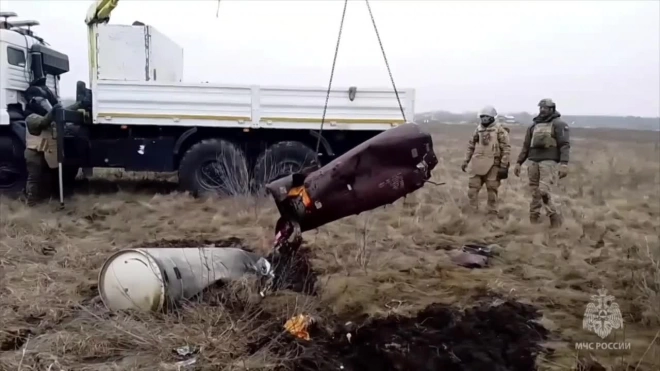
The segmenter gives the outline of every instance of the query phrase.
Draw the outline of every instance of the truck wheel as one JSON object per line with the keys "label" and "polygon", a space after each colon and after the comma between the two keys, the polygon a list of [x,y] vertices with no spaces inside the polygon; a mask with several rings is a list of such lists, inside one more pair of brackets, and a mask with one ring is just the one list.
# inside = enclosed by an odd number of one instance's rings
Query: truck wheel
{"label": "truck wheel", "polygon": [[254,185],[257,191],[270,182],[307,168],[318,169],[319,167],[318,157],[315,151],[301,142],[293,141],[284,141],[273,144],[269,147],[261,154],[257,158],[254,169]]}
{"label": "truck wheel", "polygon": [[27,173],[24,156],[24,145],[12,134],[6,135],[0,134],[0,195],[12,197],[20,196],[24,189],[27,177]]}
{"label": "truck wheel", "polygon": [[179,184],[182,189],[189,192],[195,197],[214,194],[224,196],[244,195],[249,193],[249,180],[246,157],[242,150],[230,142],[220,139],[206,139],[195,144],[184,154],[179,166]]}

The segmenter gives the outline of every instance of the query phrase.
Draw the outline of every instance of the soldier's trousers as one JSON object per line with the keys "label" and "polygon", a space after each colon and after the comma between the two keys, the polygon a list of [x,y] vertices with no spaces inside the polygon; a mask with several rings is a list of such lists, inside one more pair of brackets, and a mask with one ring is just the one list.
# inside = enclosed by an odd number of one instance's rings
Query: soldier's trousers
{"label": "soldier's trousers", "polygon": [[470,204],[474,209],[478,208],[478,195],[481,188],[485,185],[487,193],[487,203],[488,211],[495,213],[497,212],[498,202],[498,189],[500,185],[500,182],[497,177],[499,166],[494,166],[484,175],[473,175],[469,178],[468,187],[468,196]]}
{"label": "soldier's trousers", "polygon": [[51,169],[48,165],[42,153],[32,149],[26,149],[24,153],[26,162],[27,172],[27,180],[25,189],[28,205],[33,205],[42,200],[53,196],[54,192],[57,188],[57,169]]}
{"label": "soldier's trousers", "polygon": [[552,194],[553,188],[557,183],[558,176],[557,173],[557,163],[554,161],[542,161],[538,162],[530,161],[528,168],[528,172],[529,184],[531,192],[530,215],[533,218],[539,218],[542,208],[545,208],[546,214],[550,217],[559,213],[559,211]]}

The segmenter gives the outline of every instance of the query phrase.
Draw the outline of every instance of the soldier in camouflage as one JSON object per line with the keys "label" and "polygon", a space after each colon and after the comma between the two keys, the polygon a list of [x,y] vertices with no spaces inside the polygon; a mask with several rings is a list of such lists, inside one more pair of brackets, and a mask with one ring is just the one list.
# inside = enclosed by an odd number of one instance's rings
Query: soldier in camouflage
{"label": "soldier in camouflage", "polygon": [[470,137],[464,161],[461,168],[464,173],[471,162],[468,186],[468,196],[471,207],[476,210],[478,206],[478,194],[482,186],[486,185],[488,213],[498,215],[498,191],[501,180],[508,178],[510,147],[508,131],[501,123],[495,121],[497,114],[496,110],[491,106],[486,106],[478,114],[480,122],[472,136]]}
{"label": "soldier in camouflage", "polygon": [[516,176],[520,175],[521,165],[529,159],[528,172],[529,184],[532,194],[530,205],[530,221],[535,224],[540,221],[541,208],[545,206],[546,213],[550,219],[551,226],[556,228],[562,224],[562,217],[552,194],[552,188],[557,182],[557,178],[561,179],[567,176],[570,146],[568,124],[562,120],[554,102],[550,99],[542,99],[539,103],[539,115],[533,119],[533,124],[528,128],[521,151],[518,157],[514,172]]}
{"label": "soldier in camouflage", "polygon": [[[58,166],[57,149],[57,135],[53,119],[53,108],[44,115],[41,115],[35,112],[29,114],[26,120],[27,133],[26,134],[26,144],[25,157],[28,176],[25,190],[28,206],[34,206],[37,202],[50,197],[58,190],[58,174],[57,170]],[[80,107],[78,103],[73,104],[65,109],[76,110]]]}
{"label": "soldier in camouflage", "polygon": [[57,165],[56,146],[57,145],[52,128],[52,110],[44,116],[32,112],[26,119],[27,135],[25,154],[26,165],[28,174],[25,191],[28,205],[33,206],[42,199],[50,197],[53,188],[53,184],[57,179],[57,174],[56,170]]}

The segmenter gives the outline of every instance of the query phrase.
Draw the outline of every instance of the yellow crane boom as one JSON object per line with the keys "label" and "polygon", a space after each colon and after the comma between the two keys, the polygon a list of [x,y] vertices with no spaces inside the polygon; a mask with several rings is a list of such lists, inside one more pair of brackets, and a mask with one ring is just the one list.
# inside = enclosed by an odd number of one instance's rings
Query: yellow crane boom
{"label": "yellow crane boom", "polygon": [[95,29],[98,23],[107,23],[109,20],[111,12],[117,7],[119,0],[97,0],[89,8],[84,22],[88,25],[88,60],[90,68],[89,69],[89,82],[93,81],[93,71],[96,71],[97,61],[97,49],[95,33]]}
{"label": "yellow crane boom", "polygon": [[99,23],[107,22],[109,20],[111,12],[115,9],[118,4],[119,0],[98,0],[92,4],[88,10],[85,21],[88,26]]}

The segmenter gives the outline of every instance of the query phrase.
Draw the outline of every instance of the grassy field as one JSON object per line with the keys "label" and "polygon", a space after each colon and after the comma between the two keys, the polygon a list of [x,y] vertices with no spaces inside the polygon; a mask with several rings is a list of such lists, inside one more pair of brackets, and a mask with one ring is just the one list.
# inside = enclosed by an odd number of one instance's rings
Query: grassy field
{"label": "grassy field", "polygon": [[[59,211],[57,201],[30,209],[17,201],[2,200],[0,207],[0,370],[176,370],[181,359],[174,349],[189,345],[195,352],[191,369],[215,370],[304,369],[329,369],[331,361],[343,362],[344,369],[426,369],[469,370],[530,370],[532,365],[519,360],[530,358],[543,370],[616,370],[660,370],[660,146],[658,133],[626,131],[572,130],[571,171],[556,189],[566,221],[559,230],[549,230],[547,218],[542,225],[529,225],[525,167],[519,179],[511,174],[501,187],[500,219],[485,215],[485,188],[480,194],[482,209],[477,215],[467,214],[467,175],[459,170],[472,126],[434,126],[435,149],[439,160],[432,179],[446,185],[428,185],[410,197],[383,208],[342,220],[304,234],[316,280],[317,296],[283,290],[261,299],[244,283],[220,289],[172,314],[109,313],[97,297],[97,274],[104,261],[113,251],[129,247],[156,244],[160,240],[192,246],[237,237],[250,249],[267,253],[278,214],[270,199],[197,200],[172,191],[172,184],[109,175],[89,182]],[[584,310],[599,288],[605,288],[618,304],[625,324],[604,339],[582,328]],[[486,269],[467,269],[452,264],[451,256],[466,243],[493,245],[499,254]],[[283,321],[300,312],[315,315],[320,326],[309,342],[295,341],[282,332]],[[629,342],[629,350],[611,349],[575,350],[575,343]],[[522,141],[523,129],[512,127],[512,155],[517,157]],[[352,342],[337,336],[354,326],[361,326]],[[383,351],[404,366],[376,366],[385,359]],[[537,357],[534,348],[538,341],[543,346]],[[528,305],[540,310],[537,319]],[[350,319],[355,325],[342,325]]]}

